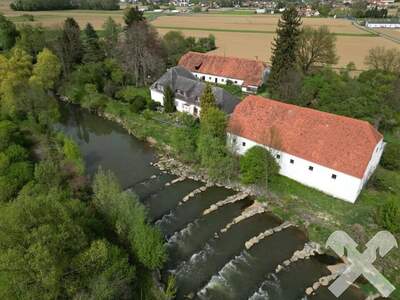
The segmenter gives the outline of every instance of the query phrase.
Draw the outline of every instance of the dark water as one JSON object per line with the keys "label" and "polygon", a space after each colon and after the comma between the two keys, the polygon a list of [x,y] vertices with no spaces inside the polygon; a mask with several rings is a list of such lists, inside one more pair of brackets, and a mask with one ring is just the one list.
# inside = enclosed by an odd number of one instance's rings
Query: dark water
{"label": "dark water", "polygon": [[[304,290],[320,277],[327,274],[326,263],[314,258],[297,262],[278,274],[274,274],[275,267],[286,259],[290,258],[295,250],[302,249],[307,240],[304,234],[296,228],[285,229],[264,239],[249,250],[245,250],[245,241],[270,228],[277,226],[281,221],[267,213],[256,215],[232,226],[227,232],[221,233],[222,229],[254,202],[250,198],[220,207],[208,215],[203,215],[203,211],[215,203],[233,194],[229,189],[212,187],[179,205],[183,197],[204,184],[200,182],[187,180],[166,186],[175,176],[161,172],[149,164],[155,160],[153,149],[145,143],[131,136],[117,124],[98,117],[76,107],[62,104],[62,122],[56,127],[77,141],[85,160],[88,175],[93,175],[99,166],[114,172],[124,189],[136,193],[149,210],[151,218],[165,235],[169,258],[162,273],[164,277],[171,273],[175,274],[178,286],[177,299],[184,299],[188,295],[191,299],[240,300],[252,299],[289,300],[310,299],[325,300],[336,299],[327,288],[321,288],[316,295],[308,298],[304,296]],[[339,300],[365,299],[356,289],[348,290]]]}

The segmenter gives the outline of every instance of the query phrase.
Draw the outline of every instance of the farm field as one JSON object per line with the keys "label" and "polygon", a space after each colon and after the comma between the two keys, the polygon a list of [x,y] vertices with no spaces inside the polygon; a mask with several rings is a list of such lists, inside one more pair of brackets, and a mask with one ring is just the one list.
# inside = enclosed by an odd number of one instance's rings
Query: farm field
{"label": "farm field", "polygon": [[386,29],[380,28],[382,29],[375,29],[375,31],[386,34],[395,38],[396,38],[400,40],[400,29]]}
{"label": "farm field", "polygon": [[[211,52],[220,55],[235,56],[253,59],[259,59],[269,62],[271,54],[271,50],[274,34],[262,33],[249,33],[231,32],[211,31],[189,30],[180,30],[187,36],[192,36],[199,37],[206,36],[211,33],[216,37],[217,49]],[[336,43],[339,60],[337,67],[344,67],[350,62],[354,62],[357,70],[365,69],[364,60],[368,53],[369,49],[378,46],[383,46],[389,48],[398,47],[400,50],[400,45],[381,37],[373,36],[337,36],[337,41]],[[160,34],[166,34],[170,29],[159,29]]]}

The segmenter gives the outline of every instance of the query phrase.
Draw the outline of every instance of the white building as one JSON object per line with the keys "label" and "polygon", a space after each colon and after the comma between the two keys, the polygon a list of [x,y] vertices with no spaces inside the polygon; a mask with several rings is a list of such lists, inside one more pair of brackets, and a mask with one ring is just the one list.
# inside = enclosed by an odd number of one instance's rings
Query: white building
{"label": "white building", "polygon": [[365,184],[379,163],[385,145],[382,135],[372,126],[368,122],[301,107],[263,98],[258,96],[248,96],[236,107],[230,119],[229,124],[228,142],[232,145],[234,151],[241,155],[254,146],[263,146],[272,153],[281,167],[280,174],[330,195],[349,202],[354,203]]}
{"label": "white building", "polygon": [[365,25],[366,27],[371,28],[400,28],[400,20],[399,18],[395,18],[391,19],[392,18],[389,18],[385,19],[370,19],[366,20]]}
{"label": "white building", "polygon": [[[170,69],[150,87],[151,97],[152,100],[157,102],[164,106],[164,91],[167,86],[174,92],[175,100],[175,106],[178,111],[188,113],[196,117],[200,116],[200,99],[206,84],[197,79],[191,72],[180,66],[177,66]],[[213,86],[212,89],[217,105],[221,110],[228,114],[232,113],[235,107],[239,103],[239,99],[221,88]]]}
{"label": "white building", "polygon": [[205,81],[223,85],[229,83],[240,86],[244,92],[252,93],[256,93],[258,89],[266,80],[269,70],[264,62],[256,60],[252,60],[240,58],[212,55],[195,52],[189,52],[182,56],[179,62],[179,65],[189,70],[198,78]]}

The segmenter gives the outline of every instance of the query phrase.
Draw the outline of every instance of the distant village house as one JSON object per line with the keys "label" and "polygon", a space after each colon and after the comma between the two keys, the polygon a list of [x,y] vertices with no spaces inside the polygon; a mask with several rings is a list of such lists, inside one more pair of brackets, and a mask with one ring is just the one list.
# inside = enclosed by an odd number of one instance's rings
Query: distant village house
{"label": "distant village house", "polygon": [[[169,86],[174,93],[175,97],[175,104],[177,111],[188,113],[196,117],[200,116],[201,106],[199,102],[205,88],[206,84],[194,76],[191,72],[180,66],[177,66],[170,69],[150,87],[151,96],[152,100],[164,105],[164,92],[166,87]],[[236,106],[239,102],[239,99],[221,88],[213,86],[212,89],[218,107],[227,114],[231,114]]]}
{"label": "distant village house", "polygon": [[188,52],[179,60],[179,65],[191,71],[199,79],[217,84],[226,84],[231,83],[240,86],[244,92],[253,93],[257,93],[258,88],[265,83],[268,72],[267,66],[263,61],[245,59],[241,58],[212,55],[195,52]]}
{"label": "distant village house", "polygon": [[279,163],[281,174],[301,183],[343,200],[354,203],[369,178],[379,163],[385,145],[382,135],[372,126],[368,122],[275,101],[252,95],[245,98],[235,109],[229,121],[228,140],[235,152],[242,155],[249,149],[256,145],[262,146],[269,150]]}

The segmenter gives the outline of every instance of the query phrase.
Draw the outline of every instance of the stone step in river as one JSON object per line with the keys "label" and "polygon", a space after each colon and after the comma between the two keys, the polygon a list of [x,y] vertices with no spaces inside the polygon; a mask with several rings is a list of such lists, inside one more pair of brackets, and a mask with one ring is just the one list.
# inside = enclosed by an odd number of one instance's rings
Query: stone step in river
{"label": "stone step in river", "polygon": [[225,206],[209,214],[202,216],[190,223],[184,228],[181,230],[176,232],[168,241],[167,246],[169,254],[169,258],[166,264],[166,269],[175,269],[178,263],[188,259],[195,253],[199,251],[206,243],[206,242],[212,238],[233,219],[241,214],[241,212],[252,204],[252,200],[248,198],[237,202],[225,205]]}
{"label": "stone step in river", "polygon": [[215,275],[211,279],[197,294],[200,299],[205,299],[226,300],[235,298],[238,299],[248,299],[266,279],[266,274],[275,273],[276,266],[283,261],[292,256],[293,252],[302,249],[307,239],[303,232],[295,227],[289,227],[273,234],[265,238],[248,250],[242,250],[241,254],[230,261]]}
{"label": "stone step in river", "polygon": [[188,223],[192,222],[200,217],[205,209],[207,209],[211,205],[232,195],[235,193],[234,191],[219,187],[213,186],[209,187],[204,191],[195,195],[194,197],[179,205],[168,214],[164,215],[163,218],[159,219],[156,223],[167,238],[177,231],[185,227]]}
{"label": "stone step in river", "polygon": [[143,199],[143,203],[148,207],[150,216],[153,221],[155,221],[161,218],[166,214],[177,207],[179,203],[183,197],[199,187],[204,185],[204,183],[192,180],[186,180],[166,187],[163,189]]}
{"label": "stone step in river", "polygon": [[206,284],[211,278],[215,274],[227,263],[240,253],[244,247],[245,242],[252,237],[257,235],[262,231],[276,226],[280,223],[276,218],[272,218],[267,214],[260,214],[232,226],[227,232],[220,234],[219,238],[214,238],[208,241],[202,250],[194,254],[187,260],[181,263],[176,269],[171,271],[176,276],[178,287],[177,299],[182,299],[186,295],[193,293]]}
{"label": "stone step in river", "polygon": [[128,190],[138,195],[140,199],[144,199],[151,195],[164,189],[166,184],[177,178],[176,176],[171,174],[165,173],[161,173],[153,175],[149,178],[147,178],[144,180],[127,189]]}

